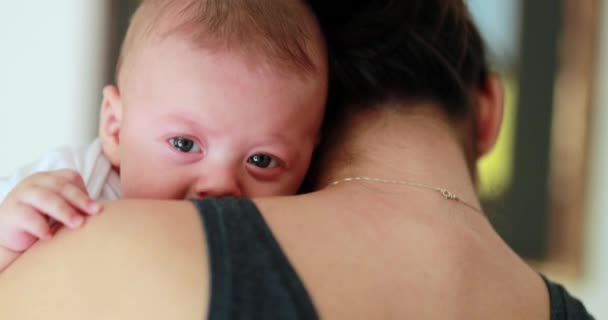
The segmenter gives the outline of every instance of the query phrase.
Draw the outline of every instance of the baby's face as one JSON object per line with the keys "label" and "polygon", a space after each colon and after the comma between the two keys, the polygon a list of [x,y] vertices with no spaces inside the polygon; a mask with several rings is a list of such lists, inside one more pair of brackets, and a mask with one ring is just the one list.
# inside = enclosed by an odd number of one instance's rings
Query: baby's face
{"label": "baby's face", "polygon": [[169,38],[143,49],[129,71],[120,95],[122,106],[122,118],[119,137],[119,165],[124,197],[175,199],[214,196],[261,196],[294,194],[298,189],[308,168],[322,118],[327,87],[325,66],[321,62],[319,71],[306,77],[255,66],[241,55],[225,51],[212,53],[192,47],[187,41]]}

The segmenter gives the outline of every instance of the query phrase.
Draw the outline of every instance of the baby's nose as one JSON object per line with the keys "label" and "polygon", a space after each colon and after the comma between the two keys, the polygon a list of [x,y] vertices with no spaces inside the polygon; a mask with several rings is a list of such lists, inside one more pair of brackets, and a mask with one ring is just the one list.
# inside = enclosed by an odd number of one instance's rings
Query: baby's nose
{"label": "baby's nose", "polygon": [[241,189],[237,177],[232,174],[213,174],[200,178],[195,184],[192,189],[191,196],[198,198],[215,197],[241,197],[242,195]]}

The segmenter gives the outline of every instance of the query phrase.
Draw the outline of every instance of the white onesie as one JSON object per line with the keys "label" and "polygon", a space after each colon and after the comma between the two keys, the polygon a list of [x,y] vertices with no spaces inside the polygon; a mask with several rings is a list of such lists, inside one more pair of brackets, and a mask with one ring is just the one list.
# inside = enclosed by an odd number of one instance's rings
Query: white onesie
{"label": "white onesie", "polygon": [[103,201],[114,200],[120,198],[122,193],[121,191],[120,180],[118,173],[114,171],[111,164],[104,154],[99,139],[97,139],[86,148],[76,149],[69,149],[65,148],[56,151],[50,152],[37,162],[19,170],[10,177],[4,178],[0,178],[0,202],[4,200],[8,193],[23,180],[32,174],[45,171],[51,171],[65,169],[71,169],[80,173],[83,179],[90,197],[96,200]]}

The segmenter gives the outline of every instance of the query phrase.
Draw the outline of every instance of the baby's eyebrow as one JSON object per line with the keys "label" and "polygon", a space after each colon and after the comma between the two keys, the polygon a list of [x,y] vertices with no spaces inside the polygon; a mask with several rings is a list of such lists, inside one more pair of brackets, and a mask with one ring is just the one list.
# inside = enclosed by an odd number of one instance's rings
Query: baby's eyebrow
{"label": "baby's eyebrow", "polygon": [[173,112],[164,115],[161,117],[162,119],[175,121],[187,123],[191,125],[196,125],[195,121],[193,121],[191,117],[179,112]]}
{"label": "baby's eyebrow", "polygon": [[156,121],[163,122],[178,123],[187,127],[191,130],[195,132],[200,133],[203,129],[202,125],[196,121],[192,119],[192,117],[178,112],[174,112],[159,117]]}

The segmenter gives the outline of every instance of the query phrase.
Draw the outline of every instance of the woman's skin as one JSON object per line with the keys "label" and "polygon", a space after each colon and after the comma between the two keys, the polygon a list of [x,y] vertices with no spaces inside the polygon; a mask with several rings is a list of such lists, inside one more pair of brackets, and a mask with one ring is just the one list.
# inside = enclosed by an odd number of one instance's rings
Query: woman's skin
{"label": "woman's skin", "polygon": [[40,242],[16,261],[0,277],[0,319],[200,319],[206,310],[205,298],[208,294],[208,274],[205,248],[201,233],[201,224],[190,203],[186,202],[120,201],[109,205],[100,219],[89,219],[82,232],[60,231],[52,241]]}
{"label": "woman's skin", "polygon": [[[448,189],[472,205],[479,206],[464,149],[480,151],[474,156],[480,156],[494,144],[499,127],[502,110],[500,85],[493,79],[477,95],[477,108],[469,123],[452,124],[435,104],[421,103],[402,113],[385,109],[350,114],[343,127],[339,144],[325,155],[317,192],[304,195],[254,200],[310,294],[322,319],[549,319],[549,305],[547,291],[540,277],[509,249],[492,228],[484,215],[457,202],[447,201],[434,191],[390,184],[351,182],[325,188],[330,182],[350,176],[365,176],[414,181]],[[209,298],[209,271],[203,232],[194,206],[187,202],[120,201],[110,205],[101,216],[89,220],[83,231],[63,232],[53,241],[41,244],[27,252],[0,277],[0,319],[7,319],[199,319],[206,316]]]}

